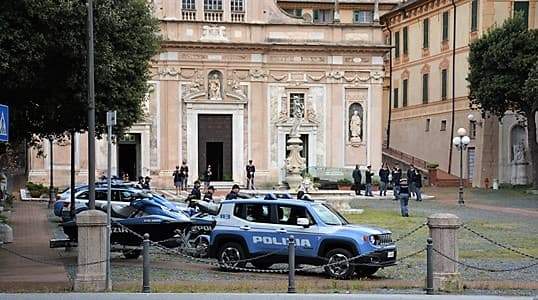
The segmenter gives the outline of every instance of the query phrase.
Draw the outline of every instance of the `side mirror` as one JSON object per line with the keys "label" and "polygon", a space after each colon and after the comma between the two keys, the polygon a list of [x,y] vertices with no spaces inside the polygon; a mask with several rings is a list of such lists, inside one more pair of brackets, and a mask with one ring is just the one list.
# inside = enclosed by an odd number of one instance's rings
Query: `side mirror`
{"label": "side mirror", "polygon": [[309,218],[298,218],[297,220],[297,224],[298,226],[309,227],[310,223],[308,219]]}

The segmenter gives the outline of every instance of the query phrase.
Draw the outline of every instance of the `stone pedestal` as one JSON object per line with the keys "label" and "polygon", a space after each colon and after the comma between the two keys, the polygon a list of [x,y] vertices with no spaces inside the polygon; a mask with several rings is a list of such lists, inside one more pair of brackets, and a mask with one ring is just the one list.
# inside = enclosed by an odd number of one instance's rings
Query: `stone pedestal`
{"label": "stone pedestal", "polygon": [[286,160],[286,168],[287,170],[286,181],[292,191],[297,191],[301,186],[303,179],[301,175],[302,172],[305,168],[305,159],[301,156],[300,152],[303,148],[301,139],[297,136],[292,136],[287,142],[288,145],[286,149],[290,151],[288,158]]}
{"label": "stone pedestal", "polygon": [[527,162],[514,162],[513,164],[512,162],[511,173],[511,184],[514,185],[525,185],[529,183],[529,182],[527,174],[527,170],[529,163]]}
{"label": "stone pedestal", "polygon": [[0,242],[7,243],[12,243],[13,241],[13,231],[11,227],[9,225],[5,224],[0,224]]}
{"label": "stone pedestal", "polygon": [[77,215],[78,237],[78,265],[76,277],[74,284],[74,291],[79,292],[104,292],[106,288],[106,235],[107,217],[105,213],[97,210],[88,210]]}
{"label": "stone pedestal", "polygon": [[[458,260],[457,231],[461,224],[459,219],[456,215],[443,213],[428,216],[428,225],[431,237],[433,241],[433,248],[449,257]],[[433,256],[433,264],[434,290],[443,291],[461,291],[463,288],[463,282],[461,276],[458,271],[458,265],[442,256],[434,251]]]}

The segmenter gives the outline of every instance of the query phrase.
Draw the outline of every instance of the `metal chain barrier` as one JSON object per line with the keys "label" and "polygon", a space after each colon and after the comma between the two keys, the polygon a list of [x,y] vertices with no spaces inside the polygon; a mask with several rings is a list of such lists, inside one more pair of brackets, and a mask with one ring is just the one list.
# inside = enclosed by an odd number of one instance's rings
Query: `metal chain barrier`
{"label": "metal chain barrier", "polygon": [[426,226],[427,226],[427,222],[424,222],[424,223],[418,226],[407,233],[404,234],[398,237],[398,238],[394,240],[394,243],[396,243],[412,235],[418,231]]}
{"label": "metal chain barrier", "polygon": [[105,260],[88,263],[82,264],[69,264],[54,262],[47,261],[43,259],[35,258],[25,255],[19,253],[10,249],[3,247],[0,246],[0,249],[5,251],[15,256],[31,261],[36,263],[54,266],[71,267],[85,266],[99,264],[104,263],[107,261]]}
{"label": "metal chain barrier", "polygon": [[441,256],[457,264],[467,268],[472,269],[489,272],[495,273],[504,272],[508,272],[519,271],[537,266],[538,266],[538,262],[525,266],[512,268],[504,269],[495,269],[476,266],[460,261],[446,255],[438,250],[434,248],[432,250]]}
{"label": "metal chain barrier", "polygon": [[478,232],[469,227],[465,224],[461,224],[463,225],[461,227],[479,237],[499,247],[510,251],[520,255],[534,260],[538,260],[538,257],[533,256],[529,254],[522,252],[518,250],[513,247],[505,245],[490,238],[485,235]]}
{"label": "metal chain barrier", "polygon": [[397,259],[397,262],[400,262],[407,259],[418,255],[421,254],[421,253],[426,251],[426,248],[423,248],[419,250],[410,254]]}

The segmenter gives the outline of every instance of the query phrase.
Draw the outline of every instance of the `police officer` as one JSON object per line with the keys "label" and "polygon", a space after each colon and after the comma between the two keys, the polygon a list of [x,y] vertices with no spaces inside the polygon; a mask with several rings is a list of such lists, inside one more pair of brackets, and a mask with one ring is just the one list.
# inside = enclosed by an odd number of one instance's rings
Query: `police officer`
{"label": "police officer", "polygon": [[235,183],[232,187],[231,191],[226,196],[226,200],[228,200],[237,199],[239,196],[240,187],[236,184]]}
{"label": "police officer", "polygon": [[402,170],[400,169],[398,164],[397,163],[393,171],[392,172],[392,179],[393,185],[394,199],[392,200],[398,200],[398,195],[400,191],[400,181],[402,177]]}
{"label": "police officer", "polygon": [[246,165],[247,181],[247,189],[255,189],[254,186],[254,175],[256,170],[252,160],[249,160],[249,162],[247,166]]}
{"label": "police officer", "polygon": [[353,171],[352,175],[354,182],[355,194],[357,195],[361,195],[360,191],[361,189],[362,175],[358,164]]}
{"label": "police officer", "polygon": [[214,202],[213,199],[213,195],[215,191],[215,188],[213,186],[209,186],[207,189],[207,191],[204,196],[203,199],[204,201],[211,202],[211,203]]}
{"label": "police officer", "polygon": [[190,194],[187,198],[187,201],[191,199],[195,199],[200,200],[201,198],[200,185],[200,181],[196,180],[194,183],[194,186]]}
{"label": "police officer", "polygon": [[374,174],[371,170],[371,166],[370,165],[367,167],[366,174],[365,172],[366,177],[365,181],[366,185],[365,195],[371,197],[373,197],[372,190],[372,178]]}

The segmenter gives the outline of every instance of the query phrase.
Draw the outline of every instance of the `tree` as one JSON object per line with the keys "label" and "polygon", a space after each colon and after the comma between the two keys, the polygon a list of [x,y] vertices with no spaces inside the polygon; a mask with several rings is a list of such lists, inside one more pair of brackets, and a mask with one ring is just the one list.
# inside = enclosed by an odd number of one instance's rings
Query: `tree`
{"label": "tree", "polygon": [[[0,86],[0,103],[9,105],[12,113],[10,121],[12,141],[32,141],[35,136],[41,138],[61,138],[70,131],[82,132],[87,129],[87,54],[86,13],[85,0],[19,0],[0,2]],[[118,110],[118,129],[127,128],[139,121],[143,114],[142,103],[148,87],[150,58],[155,55],[159,45],[158,22],[152,15],[150,8],[145,0],[95,0],[95,52],[96,130],[98,134],[106,131],[106,110]]]}
{"label": "tree", "polygon": [[502,26],[490,30],[479,39],[471,43],[469,56],[470,72],[467,79],[469,83],[471,103],[479,108],[485,116],[493,115],[502,119],[506,112],[515,112],[526,118],[530,155],[533,166],[533,187],[538,189],[538,147],[536,135],[536,113],[538,109],[538,29],[527,29],[527,24],[521,15],[518,14],[512,18],[506,20]]}

